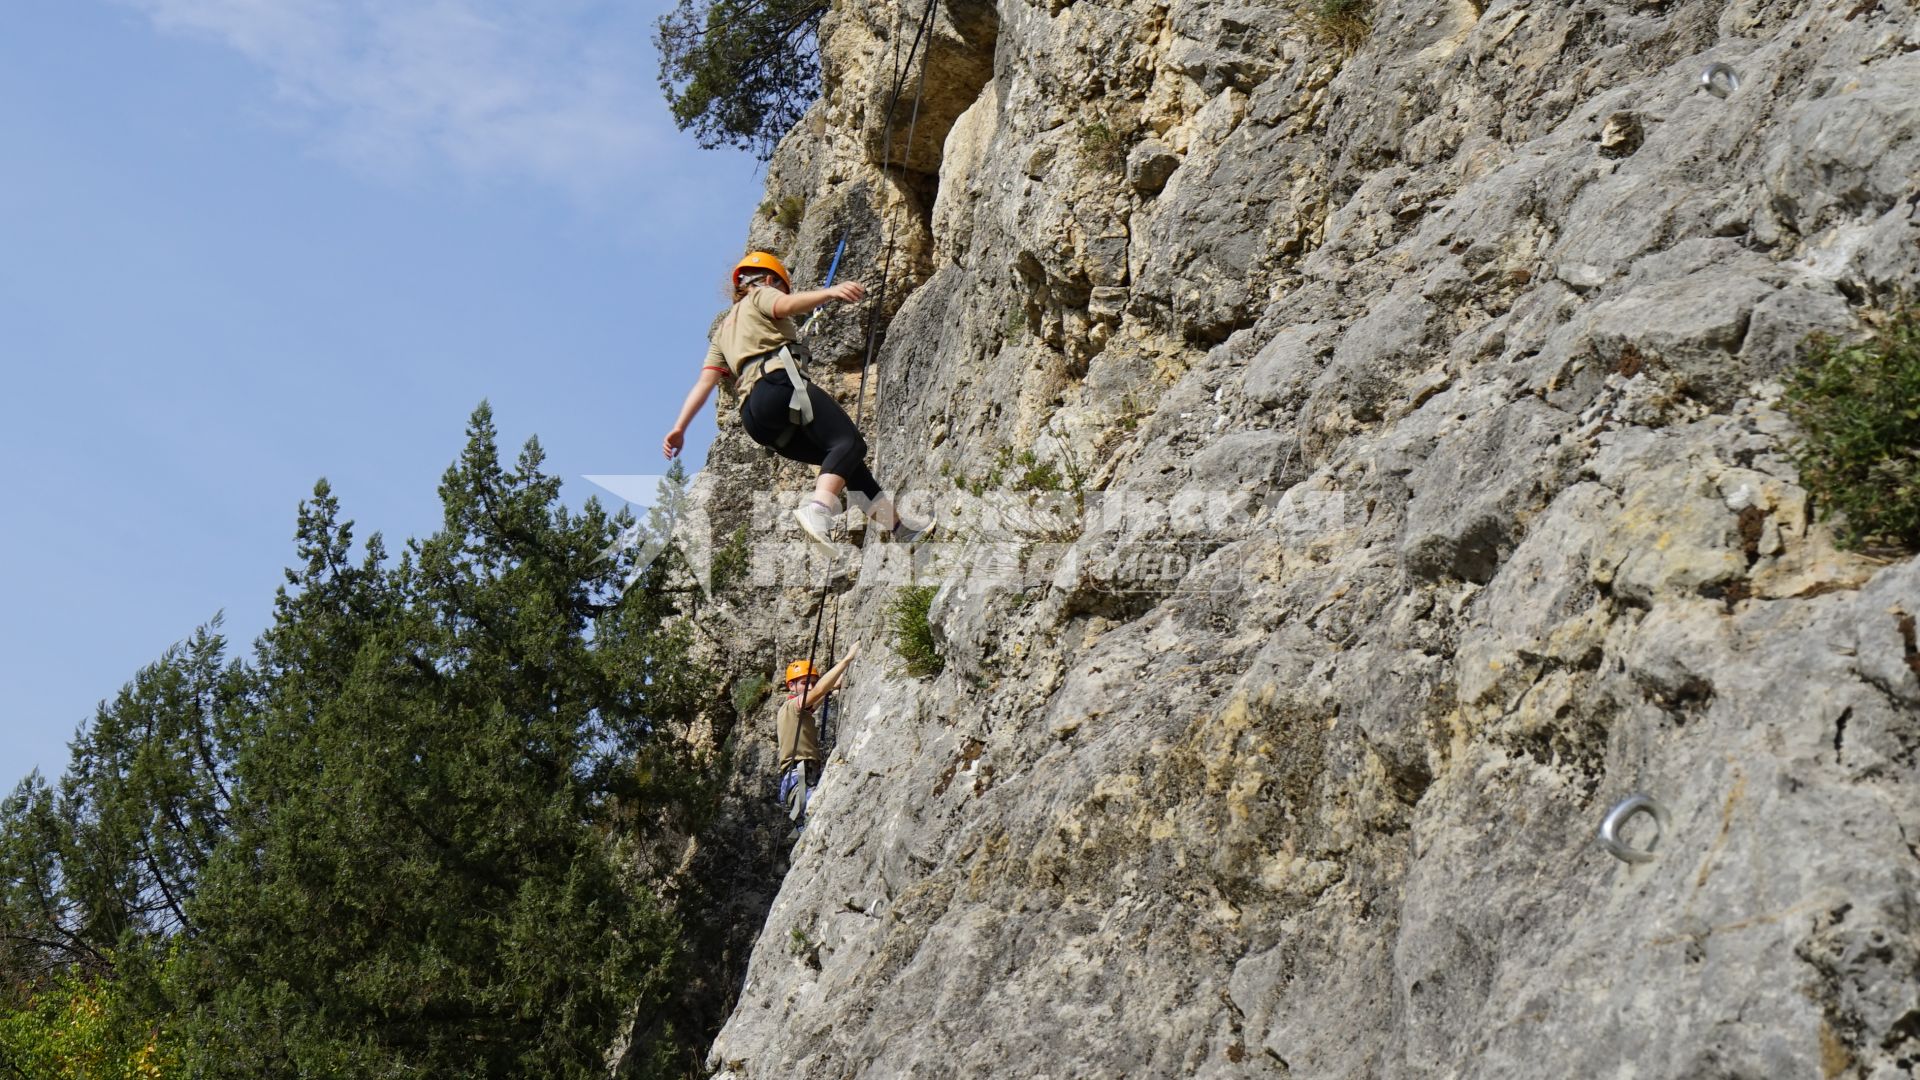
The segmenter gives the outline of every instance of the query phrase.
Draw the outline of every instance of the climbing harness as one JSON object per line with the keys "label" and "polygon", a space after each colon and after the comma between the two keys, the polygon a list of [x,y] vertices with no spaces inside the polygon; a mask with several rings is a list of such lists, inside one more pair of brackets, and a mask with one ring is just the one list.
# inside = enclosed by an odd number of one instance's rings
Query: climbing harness
{"label": "climbing harness", "polygon": [[812,770],[807,761],[794,761],[782,776],[779,788],[779,801],[797,827],[804,817],[812,789],[817,786],[817,780],[811,777]]}
{"label": "climbing harness", "polygon": [[794,341],[771,352],[748,360],[743,366],[743,373],[754,363],[766,368],[785,372],[792,388],[788,406],[789,426],[775,438],[775,447],[784,447],[791,439],[796,428],[810,426],[814,421],[814,413],[802,362],[810,362],[811,358],[803,342]]}
{"label": "climbing harness", "polygon": [[1738,73],[1728,64],[1721,62],[1715,62],[1708,65],[1701,75],[1700,81],[1702,88],[1717,98],[1725,99],[1740,88],[1740,79]]}
{"label": "climbing harness", "polygon": [[[773,444],[767,448],[769,454],[786,446],[800,428],[810,426],[814,421],[814,412],[804,371],[813,361],[803,337],[821,312],[816,309],[801,328],[801,337],[770,353],[751,358],[741,365],[743,374],[756,364],[785,372],[792,387],[788,407],[789,425],[775,436]],[[842,236],[822,287],[831,287],[851,229]],[[785,282],[784,268],[770,256],[766,258],[774,264],[767,269],[779,269]],[[762,265],[743,261],[741,267]]]}
{"label": "climbing harness", "polygon": [[[1653,850],[1671,824],[1671,816],[1664,806],[1649,796],[1637,793],[1617,804],[1608,814],[1599,827],[1596,839],[1602,848],[1620,860],[1630,863],[1645,863],[1654,860]],[[1625,843],[1619,836],[1620,830],[1632,816],[1643,813],[1651,817],[1655,825],[1655,834],[1648,842],[1645,849],[1635,848]]]}
{"label": "climbing harness", "polygon": [[[820,313],[817,308],[802,326],[800,337],[775,352],[773,362],[775,368],[786,372],[794,389],[789,402],[789,427],[776,438],[775,446],[784,447],[797,428],[811,426],[814,421],[814,412],[803,367],[812,365],[812,358],[803,337]],[[842,236],[830,265],[823,287],[831,287],[850,232],[850,227]]]}

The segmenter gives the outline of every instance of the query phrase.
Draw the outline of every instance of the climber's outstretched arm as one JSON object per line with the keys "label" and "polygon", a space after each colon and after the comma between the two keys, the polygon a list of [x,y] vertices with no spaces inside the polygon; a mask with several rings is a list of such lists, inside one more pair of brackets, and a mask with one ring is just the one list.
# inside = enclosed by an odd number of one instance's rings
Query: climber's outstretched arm
{"label": "climber's outstretched arm", "polygon": [[827,288],[807,291],[795,294],[781,293],[775,297],[772,303],[772,314],[774,318],[785,318],[807,313],[830,301],[856,302],[865,296],[864,286],[857,282],[845,282]]}
{"label": "climber's outstretched arm", "polygon": [[857,642],[852,645],[844,658],[821,677],[808,693],[804,708],[811,709],[816,708],[837,686],[851,662],[858,656],[860,649]]}
{"label": "climber's outstretched arm", "polygon": [[665,456],[670,459],[676,457],[682,448],[686,429],[704,406],[714,387],[726,373],[716,368],[710,367],[703,370],[684,403],[676,424],[663,441],[662,447]]}

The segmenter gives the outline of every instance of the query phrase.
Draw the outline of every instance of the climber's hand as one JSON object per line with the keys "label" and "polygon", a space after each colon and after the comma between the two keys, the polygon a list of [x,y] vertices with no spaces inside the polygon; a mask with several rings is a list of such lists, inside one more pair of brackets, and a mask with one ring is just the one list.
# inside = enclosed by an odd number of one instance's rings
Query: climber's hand
{"label": "climber's hand", "polygon": [[856,302],[862,299],[866,293],[864,286],[857,282],[849,281],[832,286],[824,290],[834,299],[849,303]]}
{"label": "climber's hand", "polygon": [[669,459],[673,459],[678,455],[684,444],[684,429],[676,428],[667,434],[662,445],[664,456]]}

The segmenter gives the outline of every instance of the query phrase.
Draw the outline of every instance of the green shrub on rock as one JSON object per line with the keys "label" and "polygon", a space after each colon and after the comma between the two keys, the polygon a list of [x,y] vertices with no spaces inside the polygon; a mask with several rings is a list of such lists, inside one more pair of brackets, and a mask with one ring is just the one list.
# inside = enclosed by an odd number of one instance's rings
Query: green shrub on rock
{"label": "green shrub on rock", "polygon": [[1335,48],[1344,54],[1350,54],[1362,44],[1372,29],[1372,12],[1369,0],[1304,0],[1300,8],[1310,31],[1324,43]]}
{"label": "green shrub on rock", "polygon": [[896,596],[888,610],[889,619],[893,632],[895,649],[906,662],[908,673],[915,677],[930,677],[938,674],[944,669],[945,659],[940,653],[928,616],[930,607],[937,589],[933,586],[903,588]]}
{"label": "green shrub on rock", "polygon": [[1784,402],[1785,411],[1803,431],[1793,448],[1794,458],[1823,519],[1838,516],[1840,541],[1850,546],[1889,544],[1920,549],[1920,305],[1889,317],[1865,339],[1850,342],[1820,335],[1810,340],[1805,364],[1791,375]]}

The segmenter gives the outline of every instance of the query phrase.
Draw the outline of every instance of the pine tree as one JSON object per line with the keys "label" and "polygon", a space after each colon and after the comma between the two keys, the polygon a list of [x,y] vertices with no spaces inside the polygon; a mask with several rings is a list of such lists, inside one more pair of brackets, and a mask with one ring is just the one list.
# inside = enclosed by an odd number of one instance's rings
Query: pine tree
{"label": "pine tree", "polygon": [[256,744],[237,764],[238,829],[204,886],[195,912],[225,952],[210,954],[200,980],[213,1007],[204,1034],[240,1033],[223,1051],[235,1075],[585,1075],[602,1071],[602,1056],[639,997],[664,989],[673,929],[646,892],[623,873],[601,828],[619,772],[608,760],[645,742],[648,679],[659,657],[620,655],[620,645],[649,635],[595,637],[596,620],[617,612],[623,562],[599,558],[621,526],[593,504],[577,516],[559,504],[559,481],[540,472],[541,449],[532,441],[510,470],[497,459],[490,413],[483,405],[470,426],[467,448],[441,484],[444,526],[383,571],[376,543],[360,567],[344,562],[351,532],[323,491],[303,519],[300,550],[309,556],[260,651],[269,684]]}
{"label": "pine tree", "polygon": [[0,1024],[28,1047],[70,1003],[112,1002],[111,1054],[174,1054],[185,1075],[212,1077],[489,1075],[555,1077],[605,1075],[608,1050],[622,1040],[639,1072],[687,1069],[694,1035],[670,1013],[680,931],[645,877],[645,851],[673,847],[712,800],[680,733],[704,705],[707,686],[672,618],[690,585],[677,550],[614,545],[632,518],[565,508],[532,440],[510,468],[500,463],[489,409],[475,412],[464,451],[442,480],[443,527],[390,560],[377,533],[355,560],[353,527],[323,480],[299,510],[294,564],[250,665],[226,663],[220,636],[206,629],[138,676],[76,739],[74,764],[57,789],[32,776],[0,808],[0,938],[8,976]]}
{"label": "pine tree", "polygon": [[661,56],[660,83],[679,128],[693,131],[703,149],[726,145],[755,152],[763,160],[770,157],[775,144],[795,125],[820,91],[817,27],[828,6],[823,0],[680,0],[656,25],[655,42]]}
{"label": "pine tree", "polygon": [[191,937],[194,928],[186,912],[206,860],[225,829],[221,726],[241,688],[238,669],[225,663],[223,639],[206,627],[144,670],[75,737],[72,765],[56,789],[33,773],[0,808],[0,952],[7,978],[0,990],[0,1026],[11,1065],[27,1074],[91,1076],[110,1066],[157,1062],[159,1018],[166,1011],[157,986],[171,939]]}

